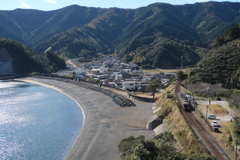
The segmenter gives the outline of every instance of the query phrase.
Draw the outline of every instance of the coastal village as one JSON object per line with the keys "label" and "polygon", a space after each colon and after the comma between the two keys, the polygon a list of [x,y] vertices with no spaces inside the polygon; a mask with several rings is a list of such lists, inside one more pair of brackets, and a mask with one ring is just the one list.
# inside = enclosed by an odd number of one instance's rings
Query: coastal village
{"label": "coastal village", "polygon": [[[0,51],[0,108],[0,129],[1,141],[0,160],[21,159],[51,160],[56,159],[73,160],[77,159],[84,160],[181,160],[240,160],[240,3],[233,0],[216,0],[210,1],[198,0],[177,4],[169,2],[147,2],[147,6],[137,3],[138,7],[125,2],[127,8],[112,3],[104,2],[86,5],[81,2],[66,4],[56,0],[46,0],[45,4],[36,5],[34,1],[8,5],[4,3],[1,14]],[[55,5],[45,5],[50,2]],[[40,6],[44,6],[44,12]]]}
{"label": "coastal village", "polygon": [[[125,93],[131,94],[131,100],[135,99],[133,104],[132,106],[142,107],[140,110],[142,115],[141,115],[144,120],[149,119],[143,122],[139,119],[136,123],[136,121],[129,122],[126,118],[126,124],[132,123],[132,126],[140,126],[146,129],[143,134],[150,134],[146,131],[152,130],[157,135],[161,133],[171,131],[168,126],[172,126],[172,128],[177,128],[180,122],[185,124],[177,129],[184,130],[185,133],[190,133],[190,130],[186,131],[187,127],[186,122],[179,121],[179,116],[182,114],[186,121],[191,122],[195,119],[198,119],[206,129],[200,132],[203,133],[211,133],[212,135],[228,153],[232,157],[234,152],[231,146],[226,144],[222,139],[226,139],[226,135],[231,135],[229,128],[233,120],[234,115],[233,110],[229,107],[229,103],[225,100],[212,100],[202,97],[194,98],[197,106],[193,105],[191,117],[188,111],[180,113],[180,110],[167,109],[168,105],[164,104],[172,100],[171,95],[173,91],[168,90],[174,77],[175,73],[173,72],[164,72],[160,69],[153,72],[150,70],[141,70],[139,66],[131,62],[129,63],[124,63],[114,57],[108,56],[101,59],[94,59],[90,62],[84,62],[80,59],[71,59],[67,61],[67,70],[63,70],[56,72],[57,76],[75,78],[72,82],[89,81],[98,84],[98,89],[102,89],[101,86],[109,87],[123,91]],[[157,89],[158,97],[154,99],[154,94],[149,91],[147,86],[156,78],[164,89]],[[73,92],[78,94],[78,97],[83,97],[79,100],[79,104],[88,103],[85,99],[89,98],[88,95],[82,96],[82,89],[78,92]],[[142,105],[135,97],[139,97],[139,94],[144,96],[142,97],[151,99],[153,101],[144,101],[147,102],[153,102]],[[95,104],[100,111],[102,107],[111,107],[111,105],[106,105],[95,102],[90,105]],[[132,117],[132,114],[137,111],[135,107],[126,107],[132,110],[127,117]],[[187,88],[182,88],[183,94],[187,96],[188,93]],[[168,118],[158,114],[160,112],[165,112],[166,115],[170,114]],[[139,136],[142,132],[138,131],[129,135]],[[173,122],[169,124],[166,123],[167,119]],[[119,139],[125,138],[124,134],[119,137]],[[64,87],[70,87],[68,82]],[[229,155],[224,155],[227,160]],[[107,121],[109,120],[102,119],[100,121]],[[150,109],[152,112],[146,114]],[[35,79],[31,79],[29,80],[40,81]],[[75,85],[72,91],[76,90]],[[235,150],[239,150],[238,145]],[[49,83],[44,80],[42,81],[45,83]],[[125,98],[128,94],[124,94]],[[189,120],[189,117],[194,118]],[[49,86],[53,85],[51,82]],[[167,94],[166,98],[163,97]],[[136,114],[135,119],[138,117]],[[205,88],[209,88],[206,85]],[[151,107],[145,107],[147,106],[153,106]],[[175,116],[171,116],[172,113]],[[95,90],[94,87],[91,89]],[[81,88],[86,88],[82,86]],[[101,105],[101,107],[97,106]],[[172,108],[176,108],[176,106]]]}
{"label": "coastal village", "polygon": [[[158,81],[162,84],[163,88],[167,88],[170,85],[175,73],[165,73],[160,70],[158,72],[152,73],[148,70],[149,71],[142,71],[138,65],[131,62],[129,63],[124,63],[113,57],[109,56],[110,57],[105,57],[100,60],[95,59],[90,62],[81,62],[77,59],[67,60],[67,66],[68,70],[61,71],[57,72],[58,76],[69,76],[74,74],[76,82],[81,80],[98,82],[98,84],[101,88],[101,85],[106,86],[117,89],[120,89],[127,92],[131,92],[131,95],[135,95],[144,94],[144,97],[151,97],[152,93],[148,90],[147,86],[149,85],[152,80],[157,79],[161,81]],[[223,115],[219,113],[217,114],[211,109],[208,109],[210,102],[208,99],[196,98],[195,103],[199,105],[195,106],[194,104],[194,111],[199,110],[193,113],[198,119],[206,128],[205,132],[213,132],[213,136],[217,139],[224,139],[222,137],[225,133],[224,128],[232,122],[232,110],[228,108],[229,104],[226,100],[220,101],[216,100],[212,100],[211,103],[212,104],[211,108],[213,108],[217,106],[221,106],[222,110],[226,110],[226,114]],[[146,126],[146,130],[154,130],[156,135],[163,131],[167,131],[165,126],[164,119],[161,119],[161,116],[157,116],[157,111],[164,110],[162,105],[157,107],[156,104],[159,103],[157,99],[153,99],[152,110],[152,117],[150,117]],[[163,95],[164,91],[160,90],[160,89],[156,91],[159,92],[159,95]],[[184,94],[188,96],[188,91],[184,89]],[[186,114],[188,112],[183,112],[184,117],[188,119]],[[224,149],[229,150],[229,146],[224,146]],[[212,116],[216,116],[213,119],[208,116]],[[206,119],[204,118],[206,113]]]}
{"label": "coastal village", "polygon": [[76,80],[79,81],[83,79],[87,81],[98,81],[99,85],[110,86],[108,87],[118,88],[129,91],[134,92],[147,92],[150,96],[149,90],[148,92],[147,87],[152,80],[157,79],[161,81],[162,85],[166,86],[170,84],[171,79],[174,75],[174,73],[167,73],[161,72],[157,73],[143,72],[138,65],[131,62],[129,63],[124,63],[114,57],[109,56],[103,58],[100,60],[94,60],[91,62],[81,63],[77,60],[67,60],[67,66],[68,70],[57,72],[58,76],[70,76],[71,74],[75,74]]}

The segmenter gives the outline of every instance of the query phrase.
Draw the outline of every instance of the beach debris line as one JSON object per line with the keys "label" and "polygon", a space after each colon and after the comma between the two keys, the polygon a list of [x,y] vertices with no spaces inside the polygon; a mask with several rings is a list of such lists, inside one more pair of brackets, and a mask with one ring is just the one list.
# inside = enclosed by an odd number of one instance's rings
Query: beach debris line
{"label": "beach debris line", "polygon": [[121,95],[116,93],[117,92],[112,91],[99,87],[94,86],[89,84],[83,83],[85,82],[81,82],[76,84],[82,87],[97,91],[105,94],[106,95],[107,95],[112,98],[113,101],[118,105],[122,107],[128,107],[135,106],[135,105],[132,101],[125,97]]}
{"label": "beach debris line", "polygon": [[124,96],[117,93],[111,90],[108,90],[101,87],[94,86],[94,85],[87,82],[79,81],[75,81],[71,79],[66,78],[54,77],[50,77],[42,76],[39,78],[52,79],[65,82],[74,84],[83,88],[85,88],[97,91],[103,93],[108,96],[111,97],[114,102],[118,105],[122,107],[129,107],[136,106],[132,101]]}

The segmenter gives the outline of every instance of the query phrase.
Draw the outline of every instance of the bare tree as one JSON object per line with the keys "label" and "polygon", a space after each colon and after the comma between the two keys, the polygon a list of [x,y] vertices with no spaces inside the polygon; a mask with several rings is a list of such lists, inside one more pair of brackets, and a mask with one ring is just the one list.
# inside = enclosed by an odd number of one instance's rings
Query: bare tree
{"label": "bare tree", "polygon": [[208,95],[219,97],[220,94],[224,93],[224,90],[221,85],[217,84],[213,84],[200,82],[199,83],[191,84],[187,84],[186,86],[188,89],[189,90],[194,93],[197,93],[195,92],[203,94]]}
{"label": "bare tree", "polygon": [[235,93],[236,94],[231,95],[230,98],[230,102],[235,105],[236,105],[236,109],[235,109],[233,117],[235,125],[236,143],[236,160],[238,156],[237,151],[237,145],[239,144],[238,139],[238,138],[240,134],[240,95]]}
{"label": "bare tree", "polygon": [[197,82],[199,83],[191,84],[186,84],[187,89],[191,91],[193,93],[195,93],[208,94],[208,90],[206,89],[210,88],[210,84],[201,82]]}
{"label": "bare tree", "polygon": [[187,83],[189,84],[185,84],[185,86],[190,92],[190,93],[193,97],[194,99],[195,94],[197,91],[198,90],[197,85],[192,83]]}
{"label": "bare tree", "polygon": [[235,93],[236,94],[231,95],[229,100],[232,104],[236,105],[237,108],[240,108],[240,95]]}
{"label": "bare tree", "polygon": [[239,143],[239,138],[238,138],[240,134],[240,111],[238,108],[235,112],[234,116],[233,117],[235,125],[235,129],[236,139],[236,145],[235,143],[236,149],[235,148],[236,157],[235,155],[236,158],[234,159],[238,159],[238,149],[237,148],[239,147],[237,147]]}
{"label": "bare tree", "polygon": [[221,98],[219,96],[225,92],[225,89],[223,88],[222,87],[220,84],[213,84],[215,85],[211,85],[211,88],[218,100],[219,99]]}

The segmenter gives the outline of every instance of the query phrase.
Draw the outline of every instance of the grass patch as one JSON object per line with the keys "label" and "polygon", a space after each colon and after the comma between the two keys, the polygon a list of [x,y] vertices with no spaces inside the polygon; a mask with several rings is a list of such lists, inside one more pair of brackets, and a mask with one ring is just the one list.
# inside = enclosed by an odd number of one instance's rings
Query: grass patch
{"label": "grass patch", "polygon": [[232,109],[236,109],[237,107],[235,106],[237,105],[231,104],[228,106]]}
{"label": "grass patch", "polygon": [[224,109],[221,105],[215,104],[211,104],[209,107],[209,109],[210,113],[215,114],[222,114],[220,115],[228,114],[228,111]]}
{"label": "grass patch", "polygon": [[[142,71],[146,73],[161,73],[159,72],[168,73],[176,73],[182,69],[143,69]],[[183,71],[186,71],[188,69],[183,69]]]}

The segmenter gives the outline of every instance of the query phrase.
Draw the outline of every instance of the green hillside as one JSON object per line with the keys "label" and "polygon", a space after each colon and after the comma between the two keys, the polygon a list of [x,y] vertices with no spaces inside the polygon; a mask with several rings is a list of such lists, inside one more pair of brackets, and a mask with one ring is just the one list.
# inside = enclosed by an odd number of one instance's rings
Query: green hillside
{"label": "green hillside", "polygon": [[131,10],[127,11],[122,9],[113,8],[108,10],[105,14],[99,16],[87,24],[83,27],[73,28],[59,34],[55,35],[49,39],[40,43],[35,46],[34,50],[41,52],[49,51],[54,52],[64,58],[68,58],[83,57],[93,57],[100,53],[107,54],[112,53],[113,49],[113,41],[120,35],[122,30],[127,26],[132,16]]}
{"label": "green hillside", "polygon": [[[223,3],[209,2],[207,3],[197,3],[193,5],[188,5],[176,6],[168,4],[157,3],[152,5],[134,10],[126,10],[113,8],[108,10],[105,14],[99,16],[82,27],[74,28],[60,34],[56,35],[49,40],[44,41],[35,46],[35,49],[40,52],[49,51],[58,53],[62,58],[87,57],[92,57],[96,56],[100,53],[107,54],[114,54],[125,61],[132,61],[146,68],[171,68],[180,67],[181,56],[183,56],[183,66],[196,64],[209,48],[207,44],[214,38],[222,34],[226,29],[231,27],[234,23],[239,22],[239,13],[236,7],[240,3]],[[222,10],[226,11],[231,18],[223,17]],[[217,11],[215,5],[222,9]]]}
{"label": "green hillside", "polygon": [[240,72],[239,68],[240,62],[240,24],[238,24],[225,32],[224,36],[220,37],[217,37],[212,43],[214,47],[213,49],[209,51],[197,65],[197,66],[191,74],[191,77],[192,81],[202,81],[210,83],[222,83],[226,88],[240,87],[240,83],[239,78]]}
{"label": "green hillside", "polygon": [[[0,11],[0,15],[4,21],[8,22],[5,24],[2,20],[0,24],[6,30],[10,30],[13,34],[5,34],[5,36],[0,35],[0,36],[16,40],[28,46],[33,46],[40,41],[44,40],[49,38],[55,34],[69,29],[75,27],[83,26],[94,18],[95,18],[100,14],[104,13],[106,9],[90,8],[73,5],[64,8],[52,11],[43,11],[28,9],[18,9],[11,11]],[[22,39],[15,39],[14,35],[21,38]]]}
{"label": "green hillside", "polygon": [[50,53],[42,54],[42,55],[32,51],[28,49],[24,46],[18,42],[11,40],[3,38],[0,38],[0,48],[3,48],[7,50],[11,58],[12,62],[13,70],[15,74],[22,74],[34,72],[42,72],[44,73],[55,72],[58,70],[67,68],[65,62],[55,55]]}
{"label": "green hillside", "polygon": [[9,11],[0,11],[0,29],[1,27],[0,36],[16,40],[32,48],[36,51],[42,53],[49,51],[56,54],[65,59],[80,57],[85,57],[90,58],[98,56],[100,54],[113,54],[125,61],[132,61],[145,67],[172,68],[179,67],[181,58],[183,55],[183,65],[194,65],[203,57],[210,48],[207,44],[218,36],[222,36],[225,31],[240,22],[240,3],[224,2],[207,2],[205,3],[199,3],[183,5],[173,5],[162,3],[157,3],[144,7],[136,9],[102,8],[93,8],[83,7],[75,5],[52,11],[24,10],[20,9]]}

